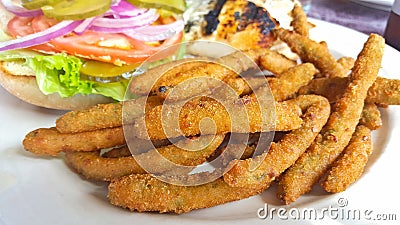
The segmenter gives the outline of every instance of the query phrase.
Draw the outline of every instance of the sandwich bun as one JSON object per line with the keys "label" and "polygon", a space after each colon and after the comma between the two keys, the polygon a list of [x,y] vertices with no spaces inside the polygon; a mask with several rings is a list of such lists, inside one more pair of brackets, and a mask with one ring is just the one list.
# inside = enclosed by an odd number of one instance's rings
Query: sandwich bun
{"label": "sandwich bun", "polygon": [[37,85],[35,76],[32,76],[19,74],[23,69],[17,65],[6,62],[0,62],[0,85],[4,87],[8,92],[22,100],[26,102],[37,106],[54,109],[65,110],[76,110],[86,108],[97,104],[104,103],[109,103],[114,101],[113,99],[100,95],[93,94],[87,95],[82,95],[78,94],[71,97],[65,98],[62,97],[57,93],[46,95],[42,93]]}

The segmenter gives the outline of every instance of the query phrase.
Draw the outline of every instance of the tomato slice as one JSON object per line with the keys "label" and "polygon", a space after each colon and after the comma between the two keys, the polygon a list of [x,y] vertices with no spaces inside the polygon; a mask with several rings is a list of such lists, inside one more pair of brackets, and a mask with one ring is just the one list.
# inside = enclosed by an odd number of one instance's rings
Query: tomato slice
{"label": "tomato slice", "polygon": [[31,22],[32,22],[33,18],[29,17],[19,17],[15,16],[9,21],[7,25],[8,33],[14,37],[20,37],[28,35],[34,33],[32,26],[30,26]]}
{"label": "tomato slice", "polygon": [[[7,25],[8,33],[15,38],[21,37],[41,31],[46,29],[56,24],[58,21],[53,19],[49,19],[43,16],[33,17],[21,17],[15,16],[9,21]],[[53,46],[48,43],[44,43],[46,44],[42,44],[30,47],[29,49],[45,53],[57,53],[61,51],[56,50]]]}
{"label": "tomato slice", "polygon": [[39,32],[49,28],[55,25],[60,22],[61,21],[59,21],[55,19],[48,18],[43,15],[40,16],[34,17],[33,18],[31,24],[32,29],[33,27],[33,32]]}
{"label": "tomato slice", "polygon": [[57,50],[85,58],[106,62],[110,62],[117,65],[139,63],[137,62],[142,62],[153,54],[167,46],[178,43],[182,40],[183,34],[181,32],[170,38],[165,40],[160,46],[152,46],[140,41],[133,39],[121,34],[116,34],[100,33],[88,31],[81,35],[72,35],[62,38],[58,38],[50,42]]}
{"label": "tomato slice", "polygon": [[[104,33],[100,33],[92,31],[86,31],[83,35],[77,35],[73,33],[68,35],[54,39],[45,44],[38,45],[30,47],[30,49],[46,53],[64,52],[68,54],[80,57],[104,62],[113,63],[117,65],[128,64],[132,64],[142,62],[158,51],[163,49],[168,46],[181,42],[184,34],[181,32],[155,46],[129,37],[122,34]],[[23,36],[44,30],[56,24],[59,21],[43,16],[31,18],[15,17],[9,22],[7,27],[10,34],[15,37]]]}

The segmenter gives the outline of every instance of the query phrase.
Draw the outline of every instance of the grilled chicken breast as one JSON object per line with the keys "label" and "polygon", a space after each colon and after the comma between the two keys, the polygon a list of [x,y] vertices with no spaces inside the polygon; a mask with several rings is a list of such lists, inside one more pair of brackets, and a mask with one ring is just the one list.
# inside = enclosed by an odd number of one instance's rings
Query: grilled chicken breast
{"label": "grilled chicken breast", "polygon": [[292,10],[293,6],[299,2],[292,0],[255,0],[251,1],[243,0],[204,0],[200,1],[189,1],[190,8],[184,16],[187,23],[186,27],[187,39],[191,40],[202,39],[206,39],[225,42],[241,50],[253,49],[263,47],[271,47],[274,43],[275,39],[271,32],[277,26],[286,28],[290,27],[291,18],[288,13]]}

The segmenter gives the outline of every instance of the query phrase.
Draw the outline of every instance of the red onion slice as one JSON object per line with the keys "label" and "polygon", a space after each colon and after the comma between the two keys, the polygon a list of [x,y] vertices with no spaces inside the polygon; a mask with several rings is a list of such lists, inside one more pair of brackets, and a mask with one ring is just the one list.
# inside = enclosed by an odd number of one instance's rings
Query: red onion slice
{"label": "red onion slice", "polygon": [[82,21],[81,24],[80,24],[73,30],[74,32],[75,33],[79,35],[83,34],[83,33],[91,27],[95,19],[97,19],[97,17],[90,17],[92,18],[88,18]]}
{"label": "red onion slice", "polygon": [[15,4],[12,0],[1,0],[2,5],[10,12],[20,17],[32,17],[42,15],[43,13],[40,9],[36,10],[28,10],[23,7],[20,5]]}
{"label": "red onion slice", "polygon": [[148,25],[152,23],[158,19],[159,15],[155,9],[150,9],[139,15],[134,17],[122,18],[112,19],[114,18],[100,18],[96,19],[93,23],[93,26],[108,28],[129,28]]}
{"label": "red onion slice", "polygon": [[19,38],[7,41],[0,42],[0,51],[25,48],[45,43],[53,39],[58,37],[63,36],[73,31],[76,27],[80,25],[82,21],[65,20],[45,30]]}

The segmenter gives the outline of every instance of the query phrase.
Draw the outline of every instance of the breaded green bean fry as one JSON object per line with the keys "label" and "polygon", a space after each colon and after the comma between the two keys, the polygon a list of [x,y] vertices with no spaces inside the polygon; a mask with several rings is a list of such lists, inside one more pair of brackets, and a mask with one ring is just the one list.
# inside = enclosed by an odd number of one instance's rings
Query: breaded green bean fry
{"label": "breaded green bean fry", "polygon": [[[163,131],[168,131],[168,138],[182,136],[181,131],[184,136],[194,136],[200,134],[200,121],[204,118],[209,118],[215,122],[216,132],[218,134],[232,132],[242,133],[255,132],[260,132],[262,128],[267,124],[262,124],[260,105],[255,98],[249,96],[245,96],[240,99],[226,101],[224,105],[214,100],[207,98],[196,99],[188,102],[182,106],[173,104],[160,106],[155,107],[145,114],[145,117],[135,121],[135,127],[131,132],[137,137],[143,139],[167,139],[167,134]],[[297,105],[283,102],[275,104],[276,122],[275,129],[279,131],[284,131],[296,129],[301,125],[302,121],[299,116],[301,111]],[[231,109],[231,112],[240,112],[243,108],[247,110],[249,129],[238,123],[231,124],[231,118],[226,108]],[[174,128],[176,120],[169,118],[163,118],[163,110],[170,113],[167,115],[175,115],[179,116],[179,125],[180,131]],[[204,134],[210,134],[211,131],[203,130]],[[262,109],[267,111],[272,109]]]}
{"label": "breaded green bean fry", "polygon": [[317,72],[313,64],[309,63],[304,63],[290,68],[284,72],[277,78],[267,78],[270,89],[274,97],[275,101],[283,101],[293,97],[298,90],[303,86],[307,85],[313,78],[315,73]]}
{"label": "breaded green bean fry", "polygon": [[349,144],[345,149],[342,154],[334,163],[327,173],[327,176],[321,181],[321,185],[327,192],[331,192],[335,193],[344,191],[353,183],[359,179],[363,172],[369,157],[371,154],[373,149],[371,135],[371,130],[364,126],[358,125],[356,129]]}
{"label": "breaded green bean fry", "polygon": [[386,106],[389,105],[400,105],[400,80],[398,79],[394,79],[380,78],[378,77],[376,81],[372,87],[368,90],[368,94],[366,100],[366,102],[373,103]]}
{"label": "breaded green bean fry", "polygon": [[119,157],[115,158],[107,158],[100,156],[98,152],[74,152],[70,151],[65,153],[65,161],[77,172],[86,178],[90,180],[107,181],[124,176],[131,174],[142,174],[147,173],[135,160],[132,156]]}
{"label": "breaded green bean fry", "polygon": [[275,34],[283,41],[286,42],[293,52],[299,55],[299,56],[303,62],[308,62],[313,63],[323,76],[328,77],[343,77],[347,75],[348,71],[343,68],[330,53],[328,47],[312,40],[305,36],[303,36],[292,31],[286,30],[282,28],[274,29]]}
{"label": "breaded green bean fry", "polygon": [[382,121],[380,112],[376,104],[366,103],[365,104],[362,113],[361,118],[359,122],[360,125],[364,125],[365,126],[371,130],[375,130],[379,129],[382,125]]}
{"label": "breaded green bean fry", "polygon": [[269,50],[265,50],[265,54],[263,54],[260,58],[260,67],[271,72],[277,76],[292,67],[297,65],[297,62],[292,60],[281,54],[275,51]]}
{"label": "breaded green bean fry", "polygon": [[[61,133],[74,133],[98,130],[99,129],[110,128],[122,126],[123,103],[127,107],[141,107],[145,104],[146,110],[150,109],[157,105],[162,105],[162,99],[156,96],[151,96],[149,97],[142,97],[137,99],[133,99],[125,102],[102,104],[90,107],[87,109],[72,111],[66,113],[60,117],[56,121],[56,126],[57,130]],[[131,111],[137,114],[131,114],[132,119],[141,116],[140,111],[136,110],[137,111]]]}
{"label": "breaded green bean fry", "polygon": [[380,36],[375,34],[371,34],[357,58],[356,62],[350,77],[350,82],[342,97],[335,103],[332,114],[330,116],[326,125],[310,147],[280,178],[278,185],[278,197],[286,204],[293,202],[301,195],[310,191],[312,187],[323,175],[348,144],[357,125],[361,115],[368,89],[375,81],[380,68],[385,44],[384,39]]}
{"label": "breaded green bean fry", "polygon": [[132,211],[137,211],[141,212],[148,211],[154,211],[162,213],[171,212],[179,214],[196,209],[206,208],[250,197],[264,191],[262,190],[257,190],[231,187],[220,178],[214,181],[205,184],[194,186],[177,186],[163,182],[155,178],[148,174],[133,174],[112,181],[108,188],[108,197],[111,204],[125,208],[127,208]]}
{"label": "breaded green bean fry", "polygon": [[122,125],[122,103],[111,103],[109,104],[100,104],[86,109],[67,112],[56,120],[56,126],[57,130],[61,133],[73,133],[87,131],[95,130],[105,128],[117,127]]}
{"label": "breaded green bean fry", "polygon": [[[175,164],[186,166],[196,166],[206,161],[206,160],[222,142],[224,138],[224,135],[216,135],[208,145],[203,148],[196,151],[190,151],[177,147],[180,145],[170,145],[151,150],[134,157],[130,156],[114,158],[107,158],[100,156],[98,152],[66,152],[65,156],[67,163],[73,167],[78,172],[88,179],[97,180],[110,181],[110,180],[131,174],[143,174],[149,172],[147,168],[142,168],[142,164],[138,164],[136,157],[141,157],[149,161],[140,163],[148,163],[153,173],[163,173],[173,169],[170,165],[156,156],[159,154],[167,160]],[[199,137],[194,145],[204,145],[201,139],[206,140],[208,139],[204,137]],[[185,142],[187,143],[180,143],[184,145],[192,144],[196,139],[189,139],[180,142]]]}
{"label": "breaded green bean fry", "polygon": [[224,180],[230,185],[235,187],[254,188],[268,187],[281,173],[293,164],[302,153],[306,151],[326,122],[330,114],[330,106],[328,101],[324,98],[320,96],[310,95],[303,95],[291,100],[300,106],[301,109],[305,112],[303,116],[303,125],[298,129],[294,130],[287,134],[277,143],[273,143],[267,153],[261,156],[262,160],[257,168],[253,168],[259,159],[236,160],[231,163],[232,168],[224,175]]}
{"label": "breaded green bean fry", "polygon": [[[202,58],[194,60],[192,59],[185,59],[179,60],[158,66],[149,70],[140,76],[137,76],[132,79],[130,87],[131,93],[137,95],[147,95],[154,92],[170,89],[188,79],[199,77],[208,77],[220,80],[236,77],[238,74],[251,68],[258,68],[257,64],[260,58],[263,54],[265,50],[263,49],[258,49],[254,50],[250,50],[243,52],[237,51],[222,57],[215,61],[212,61]],[[218,64],[222,65],[224,66],[218,66]]]}
{"label": "breaded green bean fry", "polygon": [[59,133],[56,128],[52,127],[53,128],[39,128],[27,134],[23,141],[24,149],[38,155],[48,155],[55,156],[62,151],[93,151],[117,146],[125,144],[125,140],[122,127],[110,128],[78,133]]}
{"label": "breaded green bean fry", "polygon": [[309,25],[307,20],[307,16],[303,9],[300,5],[297,4],[296,3],[291,12],[291,15],[293,19],[291,23],[291,27],[292,26],[294,31],[300,35],[308,37],[309,35]]}
{"label": "breaded green bean fry", "polygon": [[[195,60],[188,58],[190,59],[182,59],[169,62],[155,67],[148,70],[144,73],[139,76],[134,76],[131,81],[132,85],[129,86],[129,91],[133,94],[141,96],[145,96],[149,95],[153,87],[155,82],[160,78],[160,82],[163,82],[163,79],[168,80],[175,76],[176,73],[178,73],[189,70],[197,64],[186,64],[186,62],[192,62]],[[159,75],[163,74],[164,76],[163,78]],[[176,68],[172,71],[171,68]],[[203,60],[202,58],[198,60]]]}
{"label": "breaded green bean fry", "polygon": [[[375,82],[370,88],[366,97],[365,101],[369,103],[381,105],[400,105],[400,80],[396,79],[390,79],[386,78],[378,77]],[[334,102],[341,97],[350,79],[346,77],[336,77],[334,78],[320,78],[312,80],[308,85],[303,87],[299,89],[299,94],[316,94],[324,96],[329,99],[330,102]]]}
{"label": "breaded green bean fry", "polygon": [[[179,101],[193,97],[204,95],[206,93],[211,94],[213,90],[217,88],[223,84],[225,80],[235,79],[238,75],[237,73],[224,65],[212,62],[203,63],[204,65],[196,67],[192,69],[178,74],[182,74],[180,79],[169,81],[169,86],[156,86],[152,92],[164,99],[168,99],[170,101]],[[191,62],[187,62],[188,64],[193,63]]]}
{"label": "breaded green bean fry", "polygon": [[352,57],[348,57],[344,56],[340,58],[337,61],[345,70],[349,71],[353,68],[355,61],[356,60]]}

